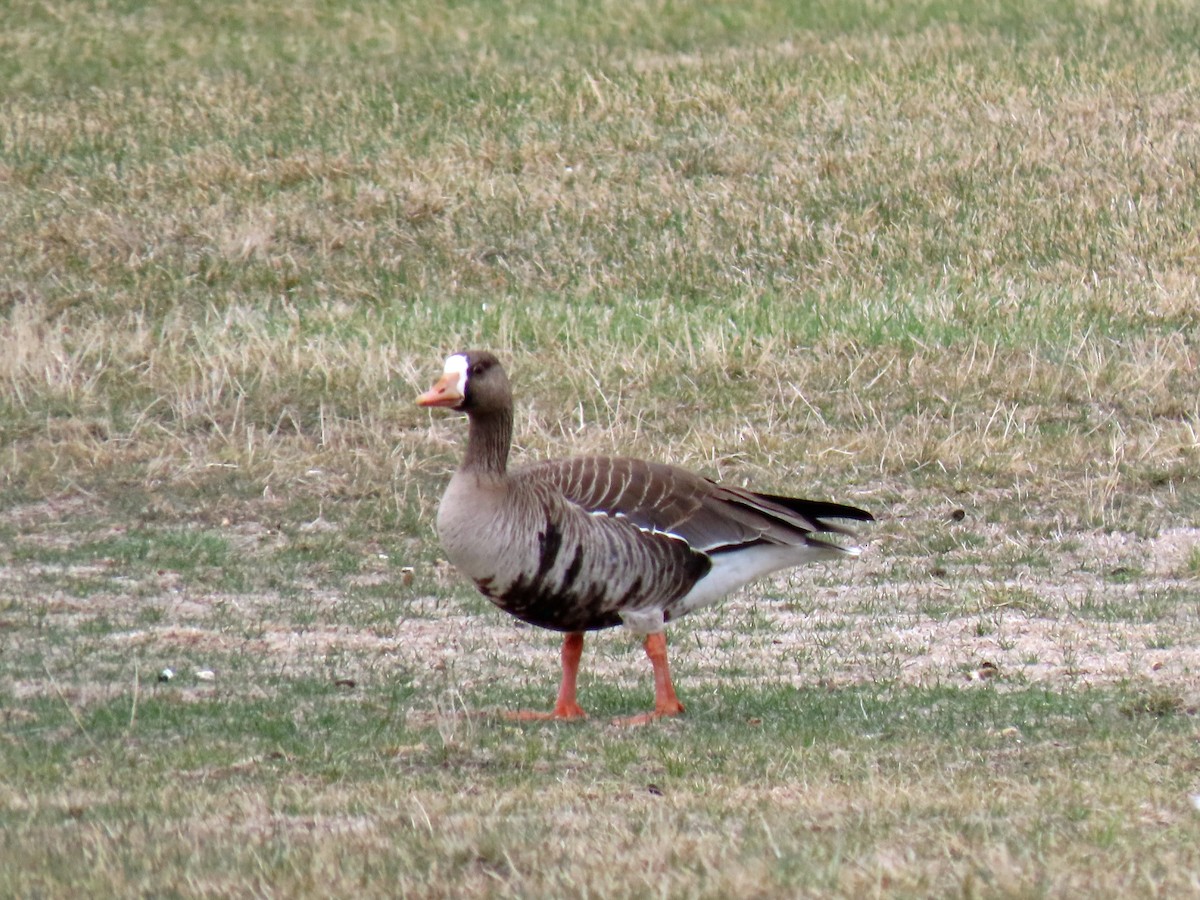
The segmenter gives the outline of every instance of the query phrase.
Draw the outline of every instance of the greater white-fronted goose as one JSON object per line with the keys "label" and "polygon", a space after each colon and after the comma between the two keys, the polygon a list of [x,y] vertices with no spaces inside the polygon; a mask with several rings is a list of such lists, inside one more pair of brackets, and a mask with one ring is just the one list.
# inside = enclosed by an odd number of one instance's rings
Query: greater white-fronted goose
{"label": "greater white-fronted goose", "polygon": [[819,533],[854,534],[829,520],[873,521],[869,512],[846,505],[759,493],[717,483],[677,467],[629,458],[590,456],[540,462],[510,471],[507,466],[513,428],[513,401],[508,377],[495,355],[486,351],[471,351],[448,356],[440,381],[416,399],[419,406],[447,408],[467,413],[469,428],[464,460],[451,479],[438,509],[437,530],[447,558],[501,609],[533,625],[566,633],[562,649],[562,682],[552,713],[520,713],[520,718],[573,718],[585,715],[576,700],[576,680],[585,632],[621,625],[641,635],[655,675],[655,710],[630,722],[678,714],[684,710],[671,685],[664,632],[665,623],[715,601],[744,584],[772,572],[816,560],[858,556],[860,549],[820,539]]}

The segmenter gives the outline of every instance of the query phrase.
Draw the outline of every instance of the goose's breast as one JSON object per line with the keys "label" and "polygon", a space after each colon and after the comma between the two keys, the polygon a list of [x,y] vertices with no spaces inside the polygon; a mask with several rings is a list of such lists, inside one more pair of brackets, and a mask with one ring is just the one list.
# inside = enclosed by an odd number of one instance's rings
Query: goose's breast
{"label": "goose's breast", "polygon": [[439,532],[448,558],[495,604],[516,617],[537,626],[560,631],[596,630],[621,624],[623,615],[660,611],[687,592],[708,569],[708,560],[677,540],[645,534],[626,521],[588,514],[567,504],[560,508],[511,502],[497,510],[476,499],[470,516],[461,514],[461,505],[444,503],[439,515]]}

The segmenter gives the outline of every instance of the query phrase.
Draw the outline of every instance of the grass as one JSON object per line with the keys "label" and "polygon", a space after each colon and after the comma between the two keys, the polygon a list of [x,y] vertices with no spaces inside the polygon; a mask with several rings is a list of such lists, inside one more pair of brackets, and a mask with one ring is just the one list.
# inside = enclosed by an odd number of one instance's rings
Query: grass
{"label": "grass", "polygon": [[[1191,727],[1155,699],[1117,710],[1110,695],[946,690],[752,691],[727,695],[698,719],[617,741],[592,726],[530,729],[440,715],[438,729],[406,726],[402,711],[412,697],[397,689],[349,695],[324,683],[289,677],[272,699],[184,698],[174,689],[148,690],[135,711],[125,698],[99,703],[77,723],[52,701],[35,708],[39,727],[22,729],[23,752],[10,754],[14,775],[41,790],[38,806],[10,795],[4,841],[28,843],[34,867],[6,871],[12,893],[74,885],[103,891],[115,883],[150,892],[256,890],[305,893],[324,885],[376,894],[579,890],[579,883],[608,884],[624,895],[663,886],[669,893],[923,891],[944,884],[1002,891],[1030,887],[1050,893],[1104,887],[1106,878],[1075,856],[1081,847],[1103,848],[1126,878],[1150,885],[1179,883],[1156,851],[1177,852],[1191,827],[1176,798],[1188,784],[1171,759],[1191,742]],[[627,873],[616,885],[598,845],[621,855]],[[1130,790],[1140,796],[1138,820],[1126,816],[1121,799]],[[50,838],[66,828],[74,834],[72,852]],[[1176,865],[1195,865],[1190,847]],[[965,793],[976,799],[966,808],[956,800]],[[230,865],[245,878],[226,881]],[[1157,749],[1135,764],[1149,742]],[[137,768],[136,787],[124,772]]]}
{"label": "grass", "polygon": [[[1177,895],[1196,888],[1197,549],[1197,366],[1197,11],[1181,3],[773,3],[325,2],[10,4],[0,42],[0,817],[0,894],[548,896]],[[616,634],[589,640],[580,697],[594,719],[577,727],[514,727],[495,712],[550,703],[556,639],[504,620],[441,561],[431,523],[441,487],[460,450],[462,423],[414,408],[446,353],[473,344],[501,352],[519,389],[516,457],[612,451],[669,459],[723,479],[859,503],[880,514],[860,563],[785,575],[678,624],[670,639],[687,718],[634,732],[607,726],[650,702],[642,651]]]}

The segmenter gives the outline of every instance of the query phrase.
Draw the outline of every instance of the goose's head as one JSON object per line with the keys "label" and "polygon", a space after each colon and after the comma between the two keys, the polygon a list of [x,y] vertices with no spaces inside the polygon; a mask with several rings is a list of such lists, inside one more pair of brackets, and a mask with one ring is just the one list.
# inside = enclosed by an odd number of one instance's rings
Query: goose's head
{"label": "goose's head", "polygon": [[442,407],[469,413],[485,413],[501,411],[512,407],[511,389],[506,373],[495,355],[488,351],[475,350],[455,354],[446,358],[443,375],[429,390],[417,397],[417,405],[424,407]]}

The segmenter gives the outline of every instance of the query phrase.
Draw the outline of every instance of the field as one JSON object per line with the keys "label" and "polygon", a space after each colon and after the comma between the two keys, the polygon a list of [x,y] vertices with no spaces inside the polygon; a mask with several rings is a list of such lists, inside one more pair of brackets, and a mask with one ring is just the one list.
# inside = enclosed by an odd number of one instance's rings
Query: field
{"label": "field", "polygon": [[[1174,2],[679,2],[284,0],[163,4],[13,0],[0,30],[0,851],[0,896],[830,897],[1191,896],[1200,888],[1200,9]],[[432,522],[442,487],[461,453],[465,422],[414,406],[450,352],[477,345],[503,356],[518,390],[516,461],[592,451],[670,460],[732,483],[861,505],[876,514],[859,561],[782,573],[676,624],[668,637],[685,716],[633,729],[613,723],[651,705],[650,667],[630,634],[589,637],[579,690],[587,722],[517,724],[502,713],[553,702],[558,640],[496,612],[441,560]]]}

